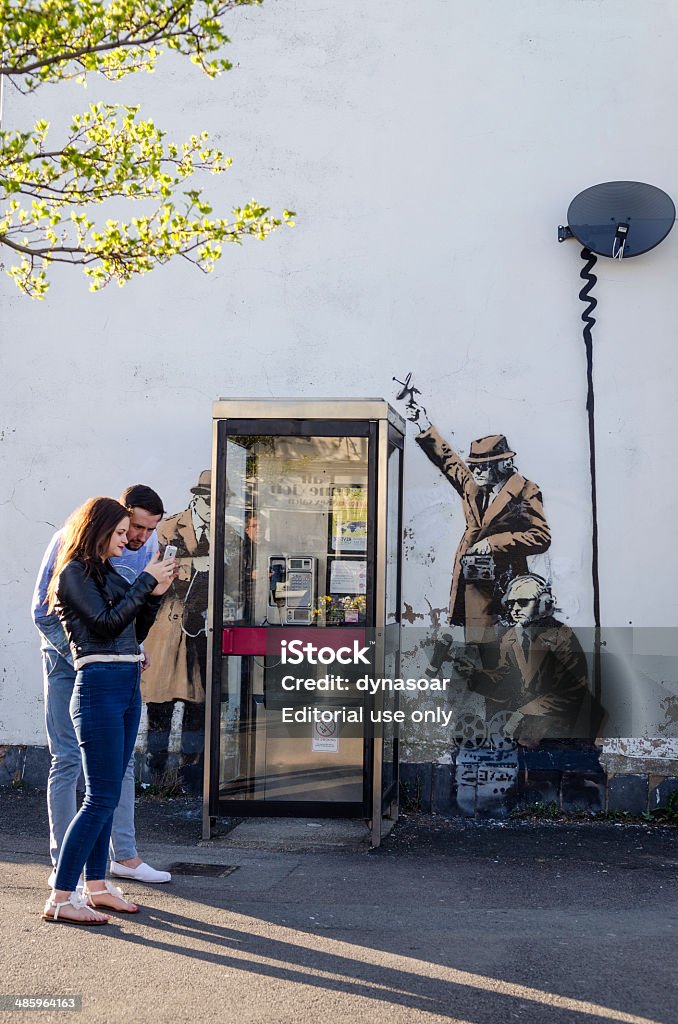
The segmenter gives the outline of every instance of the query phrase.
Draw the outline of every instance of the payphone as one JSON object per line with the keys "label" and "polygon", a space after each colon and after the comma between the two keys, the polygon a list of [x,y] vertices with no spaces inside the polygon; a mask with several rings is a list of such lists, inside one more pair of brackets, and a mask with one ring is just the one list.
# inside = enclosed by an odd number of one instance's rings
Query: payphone
{"label": "payphone", "polygon": [[303,555],[283,557],[277,555],[268,557],[269,595],[269,608],[278,608],[286,624],[312,624],[315,602],[315,558]]}
{"label": "payphone", "polygon": [[[400,580],[404,420],[382,400],[309,401],[221,399],[213,408],[212,521],[205,795],[202,833],[209,836],[211,821],[219,814],[271,814],[364,816],[372,821],[373,842],[379,843],[382,815],[397,813],[398,734],[382,729],[376,709],[397,699],[390,693],[367,694],[358,682],[362,673],[397,675],[400,643]],[[325,662],[306,661],[294,670],[285,657],[294,639],[324,651]],[[334,653],[352,646],[369,654],[369,664],[330,666]]]}

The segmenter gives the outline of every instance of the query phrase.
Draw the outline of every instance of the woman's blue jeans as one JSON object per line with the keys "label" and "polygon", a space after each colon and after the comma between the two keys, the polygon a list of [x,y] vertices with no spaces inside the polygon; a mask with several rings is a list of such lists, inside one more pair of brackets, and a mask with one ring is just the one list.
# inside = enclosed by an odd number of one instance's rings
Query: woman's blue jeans
{"label": "woman's blue jeans", "polygon": [[81,808],[71,822],[64,837],[57,866],[55,889],[73,891],[84,868],[85,879],[105,879],[112,821],[120,796],[122,781],[136,741],[141,710],[139,663],[103,662],[85,665],[76,675],[70,707],[71,716],[82,755],[86,792]]}

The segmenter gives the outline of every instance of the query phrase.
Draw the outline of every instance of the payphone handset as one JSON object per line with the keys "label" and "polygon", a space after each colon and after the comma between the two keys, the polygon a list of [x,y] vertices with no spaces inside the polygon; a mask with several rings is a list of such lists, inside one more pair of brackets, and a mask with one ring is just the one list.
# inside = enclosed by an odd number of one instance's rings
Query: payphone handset
{"label": "payphone handset", "polygon": [[314,557],[302,555],[281,556],[275,555],[268,558],[269,580],[269,590],[268,603],[270,608],[277,607],[280,611],[282,619],[285,623],[307,625],[312,623],[315,600],[316,582],[316,561]]}

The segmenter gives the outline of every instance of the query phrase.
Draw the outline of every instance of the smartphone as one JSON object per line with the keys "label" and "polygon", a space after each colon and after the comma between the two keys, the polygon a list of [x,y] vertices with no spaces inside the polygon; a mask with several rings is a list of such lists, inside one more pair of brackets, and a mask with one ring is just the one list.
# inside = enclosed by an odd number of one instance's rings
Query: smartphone
{"label": "smartphone", "polygon": [[173,545],[167,545],[164,551],[163,557],[163,561],[169,560],[175,557],[177,552],[177,547]]}

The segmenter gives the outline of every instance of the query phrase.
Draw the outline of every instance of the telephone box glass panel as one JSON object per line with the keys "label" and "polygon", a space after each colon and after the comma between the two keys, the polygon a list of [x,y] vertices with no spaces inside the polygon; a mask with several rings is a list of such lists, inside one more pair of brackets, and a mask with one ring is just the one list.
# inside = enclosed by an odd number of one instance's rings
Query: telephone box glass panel
{"label": "telephone box glass panel", "polygon": [[220,800],[361,803],[364,797],[364,731],[353,721],[304,721],[305,708],[360,710],[365,696],[354,686],[361,669],[342,665],[345,687],[341,692],[321,686],[330,671],[326,665],[303,662],[304,688],[296,692],[290,679],[299,675],[293,666],[282,663],[280,642],[286,637],[337,636],[359,635],[370,622],[371,582],[371,527],[368,512],[369,474],[369,438],[365,436],[316,436],[226,435],[221,466],[225,496],[220,717],[219,790]]}

